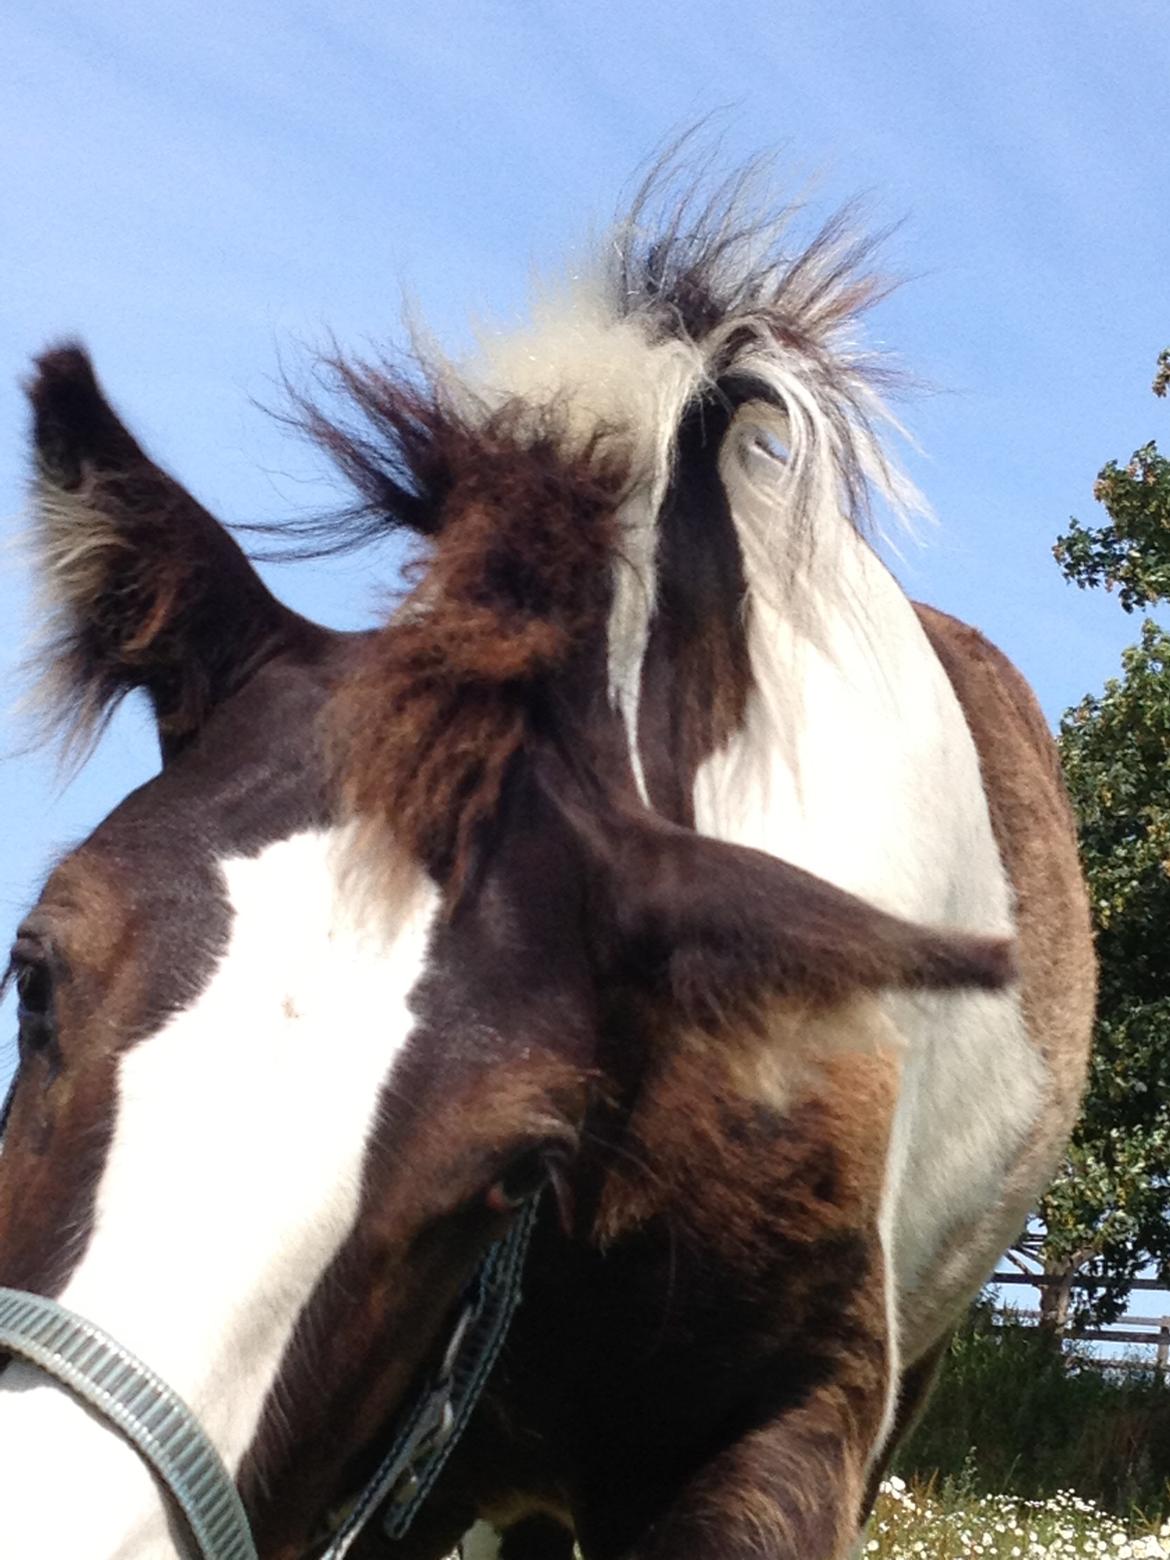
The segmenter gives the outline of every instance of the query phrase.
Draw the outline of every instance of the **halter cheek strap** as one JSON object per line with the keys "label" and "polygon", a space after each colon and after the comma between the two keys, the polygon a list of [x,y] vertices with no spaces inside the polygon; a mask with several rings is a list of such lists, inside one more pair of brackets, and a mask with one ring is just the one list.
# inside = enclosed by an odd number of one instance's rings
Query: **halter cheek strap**
{"label": "halter cheek strap", "polygon": [[505,1235],[488,1249],[473,1277],[432,1385],[417,1399],[379,1468],[362,1490],[320,1560],[343,1560],[375,1511],[384,1507],[383,1532],[392,1539],[401,1538],[408,1530],[460,1438],[485,1387],[520,1299],[524,1264],[539,1206],[539,1193],[524,1206]]}
{"label": "halter cheek strap", "polygon": [[[0,1349],[20,1357],[60,1383],[126,1439],[156,1473],[188,1522],[201,1560],[258,1560],[249,1522],[230,1474],[191,1410],[156,1374],[96,1325],[48,1298],[0,1287]],[[343,1560],[376,1512],[384,1507],[383,1530],[394,1539],[406,1533],[462,1434],[487,1381],[520,1300],[524,1262],[537,1214],[539,1193],[518,1214],[506,1235],[489,1247],[474,1274],[446,1346],[438,1372],[405,1413],[391,1447],[370,1480],[328,1530],[319,1560]]]}

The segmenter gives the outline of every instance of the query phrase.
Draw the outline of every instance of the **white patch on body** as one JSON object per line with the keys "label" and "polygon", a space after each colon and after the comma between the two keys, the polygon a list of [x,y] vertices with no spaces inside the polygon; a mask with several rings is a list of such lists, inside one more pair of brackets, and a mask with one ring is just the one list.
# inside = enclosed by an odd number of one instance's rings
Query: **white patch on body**
{"label": "white patch on body", "polygon": [[[413,1024],[407,1000],[423,969],[438,892],[419,874],[399,901],[396,920],[372,916],[347,865],[345,834],[305,832],[222,866],[233,917],[227,949],[197,1001],[121,1058],[113,1140],[97,1194],[92,1239],[60,1300],[107,1330],[162,1377],[194,1411],[233,1475],[252,1440],[297,1319],[357,1220],[366,1143],[375,1123],[379,1097]],[[0,1378],[0,1461],[6,1493],[0,1518],[0,1553],[88,1560],[174,1560],[176,1553],[155,1484],[134,1452],[59,1388],[26,1366],[13,1364]]]}
{"label": "white patch on body", "polygon": [[[774,566],[781,514],[768,502],[766,457],[741,478],[725,470],[752,591],[748,636],[756,682],[742,733],[701,767],[695,785],[696,826],[703,832],[771,852],[887,910],[931,926],[1007,935],[1013,928],[1013,897],[993,836],[975,748],[959,703],[904,593],[871,549],[841,516],[823,524],[807,542],[793,537],[788,568]],[[1001,992],[887,993],[881,1003],[903,1043],[902,1080],[889,1154],[880,1230],[888,1264],[891,1347],[916,1356],[930,1337],[902,1338],[901,1318],[908,1296],[928,1287],[951,1228],[984,1216],[1000,1199],[1008,1173],[1041,1108],[1045,1085],[1043,1062],[1026,1035],[1017,989]],[[1002,1245],[970,1254],[971,1284],[977,1284]],[[1015,1231],[1007,1226],[991,1237],[1006,1243]]]}

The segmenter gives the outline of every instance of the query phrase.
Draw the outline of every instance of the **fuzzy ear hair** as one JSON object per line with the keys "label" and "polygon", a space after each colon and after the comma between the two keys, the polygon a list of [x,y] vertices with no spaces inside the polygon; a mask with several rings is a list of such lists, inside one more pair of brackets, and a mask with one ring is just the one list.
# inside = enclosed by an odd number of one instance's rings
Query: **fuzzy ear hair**
{"label": "fuzzy ear hair", "polygon": [[608,921],[615,929],[610,955],[620,976],[670,1005],[683,1020],[713,1032],[752,1013],[775,993],[821,1007],[880,989],[1000,988],[1016,977],[1014,945],[1012,939],[928,928],[887,913],[808,872],[757,850],[728,844],[672,824],[648,812],[596,809],[566,797],[558,786],[560,807],[584,845],[607,898]]}
{"label": "fuzzy ear hair", "polygon": [[46,713],[73,746],[92,738],[119,699],[134,688],[145,689],[154,706],[164,758],[170,758],[196,733],[213,707],[236,690],[275,651],[316,631],[273,598],[228,532],[142,450],[106,401],[85,351],[69,344],[41,356],[27,390],[32,404],[34,453],[33,548],[41,576],[50,641],[41,685]]}

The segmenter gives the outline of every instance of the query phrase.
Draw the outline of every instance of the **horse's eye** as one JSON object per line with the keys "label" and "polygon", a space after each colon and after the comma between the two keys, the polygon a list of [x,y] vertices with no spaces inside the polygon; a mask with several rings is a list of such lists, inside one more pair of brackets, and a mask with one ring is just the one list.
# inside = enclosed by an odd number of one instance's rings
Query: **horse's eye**
{"label": "horse's eye", "polygon": [[32,1016],[46,1016],[51,1002],[51,975],[45,963],[28,961],[16,965],[16,982],[20,1012]]}
{"label": "horse's eye", "polygon": [[12,955],[12,968],[17,994],[20,1047],[27,1052],[42,1049],[48,1045],[54,1037],[52,972],[42,950],[31,950],[19,941]]}
{"label": "horse's eye", "polygon": [[526,1150],[514,1158],[485,1194],[487,1205],[493,1212],[506,1213],[515,1211],[540,1191],[550,1177],[551,1170],[548,1149],[543,1146]]}

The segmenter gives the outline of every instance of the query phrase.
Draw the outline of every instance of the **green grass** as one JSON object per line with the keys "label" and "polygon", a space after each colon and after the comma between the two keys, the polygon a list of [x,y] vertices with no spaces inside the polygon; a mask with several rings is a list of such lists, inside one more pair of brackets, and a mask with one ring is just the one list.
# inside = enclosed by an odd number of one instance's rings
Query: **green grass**
{"label": "green grass", "polygon": [[1135,1514],[1157,1522],[1170,1513],[1170,1387],[1152,1371],[1120,1374],[1067,1362],[1050,1339],[1026,1325],[992,1326],[988,1308],[978,1307],[955,1341],[926,1416],[897,1460],[896,1472],[909,1481],[927,1484],[941,1496],[967,1498],[1004,1493],[1045,1502],[1061,1491],[1075,1490],[1081,1499],[1123,1519]]}
{"label": "green grass", "polygon": [[977,1556],[998,1560],[1085,1560],[1085,1556],[1111,1556],[1118,1560],[1159,1560],[1170,1555],[1170,1523],[1161,1528],[1137,1519],[1119,1519],[1068,1491],[1041,1501],[1026,1501],[1003,1495],[961,1496],[929,1486],[907,1485],[895,1477],[885,1483],[861,1547],[861,1560],[973,1560]]}

